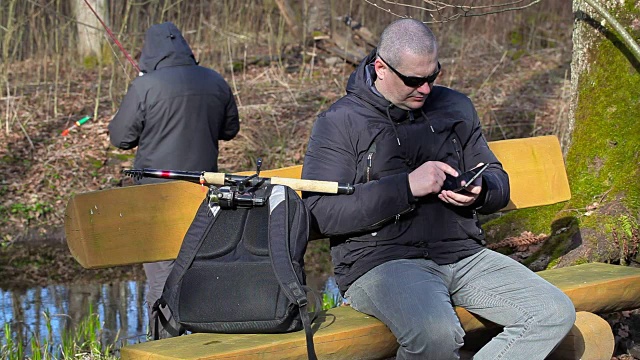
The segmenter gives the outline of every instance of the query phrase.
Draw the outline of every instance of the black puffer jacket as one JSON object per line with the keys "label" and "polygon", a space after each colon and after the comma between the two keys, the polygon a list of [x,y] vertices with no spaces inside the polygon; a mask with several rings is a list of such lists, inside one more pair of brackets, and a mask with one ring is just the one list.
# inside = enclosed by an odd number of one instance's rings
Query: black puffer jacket
{"label": "black puffer jacket", "polygon": [[[440,264],[448,264],[480,251],[484,242],[484,235],[477,221],[476,212],[491,213],[503,208],[509,202],[509,183],[507,175],[487,144],[481,132],[479,120],[471,101],[462,94],[446,87],[434,86],[421,110],[407,111],[396,107],[379,95],[372,85],[375,74],[372,63],[375,59],[375,50],[360,65],[349,79],[346,95],[317,117],[313,128],[304,162],[302,178],[355,183],[355,194],[349,195],[302,194],[312,214],[313,225],[320,233],[331,238],[331,252],[337,282],[342,292],[346,291],[350,284],[373,267],[392,259],[427,257]],[[435,194],[416,199],[411,195],[407,174],[426,161],[442,161],[461,171],[469,170],[481,162],[492,164],[483,174],[483,193],[472,207],[459,207],[443,203]]]}
{"label": "black puffer jacket", "polygon": [[[239,130],[238,111],[231,89],[219,73],[198,65],[189,46],[178,29],[170,22],[152,26],[147,32],[139,66],[144,74],[134,80],[123,100],[119,111],[109,124],[110,140],[114,146],[124,149],[138,147],[134,164],[135,168],[153,168],[196,171],[217,171],[218,140],[231,140]],[[158,179],[143,179],[143,183],[154,182]]]}

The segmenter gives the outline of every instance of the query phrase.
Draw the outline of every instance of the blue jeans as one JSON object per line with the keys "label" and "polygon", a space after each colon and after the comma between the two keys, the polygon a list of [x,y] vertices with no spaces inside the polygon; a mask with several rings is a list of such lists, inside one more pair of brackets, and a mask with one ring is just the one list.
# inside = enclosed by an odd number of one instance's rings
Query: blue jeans
{"label": "blue jeans", "polygon": [[[147,292],[145,302],[147,306],[148,322],[149,322],[148,337],[151,340],[156,337],[154,325],[153,312],[152,308],[155,303],[162,295],[165,283],[173,267],[175,260],[169,260],[167,261],[161,261],[150,263],[144,263],[143,266],[147,280]],[[168,308],[163,311],[165,318],[169,320],[175,328],[176,325]],[[160,327],[158,337],[161,339],[170,337],[169,333]]]}
{"label": "blue jeans", "polygon": [[483,318],[504,326],[504,330],[475,354],[474,359],[496,359],[523,360],[544,359],[557,345],[570,330],[575,320],[575,309],[570,299],[556,287],[513,259],[485,248],[479,253],[449,265],[439,265],[428,259],[406,259],[390,261],[374,268],[354,282],[345,294],[354,309],[382,320],[397,338],[399,344],[396,359],[436,359],[440,360],[459,359],[459,350],[463,343],[464,331],[454,310],[454,306],[459,306]]}

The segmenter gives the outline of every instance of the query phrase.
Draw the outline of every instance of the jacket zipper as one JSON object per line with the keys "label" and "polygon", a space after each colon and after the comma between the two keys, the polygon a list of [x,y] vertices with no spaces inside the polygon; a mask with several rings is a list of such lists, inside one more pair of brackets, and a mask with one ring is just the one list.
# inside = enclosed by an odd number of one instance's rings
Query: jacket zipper
{"label": "jacket zipper", "polygon": [[369,226],[364,229],[366,231],[375,229],[384,224],[394,219],[396,223],[399,220],[401,216],[410,212],[414,210],[415,206],[414,205],[410,205],[409,209],[404,210],[397,214],[391,216],[375,223]]}
{"label": "jacket zipper", "polygon": [[366,177],[366,179],[367,183],[368,182],[371,180],[371,176],[370,175],[372,166],[373,156],[374,153],[370,152],[367,157]]}
{"label": "jacket zipper", "polygon": [[365,177],[367,182],[371,181],[371,172],[373,164],[373,158],[375,154],[376,150],[376,146],[375,142],[369,147],[366,162]]}
{"label": "jacket zipper", "polygon": [[466,169],[464,165],[464,163],[461,152],[458,146],[458,143],[455,137],[452,140],[452,141],[454,148],[455,151],[458,157],[459,162],[461,167],[460,171],[465,171]]}

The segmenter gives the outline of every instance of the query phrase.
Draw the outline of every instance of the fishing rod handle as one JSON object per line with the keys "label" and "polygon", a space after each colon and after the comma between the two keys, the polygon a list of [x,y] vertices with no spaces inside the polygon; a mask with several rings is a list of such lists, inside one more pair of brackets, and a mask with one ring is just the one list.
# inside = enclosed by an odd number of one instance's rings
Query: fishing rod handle
{"label": "fishing rod handle", "polygon": [[[354,190],[353,186],[349,184],[344,184],[336,182],[313,180],[299,179],[279,177],[272,177],[270,178],[257,178],[259,179],[263,179],[265,184],[272,184],[285,185],[297,191],[304,191],[337,194],[352,194]],[[239,176],[222,173],[210,172],[203,172],[201,176],[204,180],[204,184],[217,185],[223,185],[227,183],[228,178]]]}
{"label": "fishing rod handle", "polygon": [[220,186],[225,184],[225,179],[226,175],[225,173],[213,172],[203,172],[201,176],[204,180],[205,184],[212,185],[218,185]]}
{"label": "fishing rod handle", "polygon": [[341,184],[337,182],[313,180],[299,179],[276,177],[270,177],[270,183],[272,184],[285,185],[295,190],[312,192],[336,194],[349,194],[353,193],[353,186],[346,184]]}

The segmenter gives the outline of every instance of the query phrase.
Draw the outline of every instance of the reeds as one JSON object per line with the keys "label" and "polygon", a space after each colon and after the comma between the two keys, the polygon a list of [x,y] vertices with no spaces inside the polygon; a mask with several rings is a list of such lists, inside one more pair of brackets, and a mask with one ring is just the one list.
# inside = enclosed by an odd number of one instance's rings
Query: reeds
{"label": "reeds", "polygon": [[70,330],[63,331],[58,342],[55,338],[50,315],[47,311],[43,314],[46,320],[47,333],[43,338],[40,334],[32,333],[30,339],[26,341],[13,331],[10,323],[4,323],[4,338],[0,338],[0,358],[8,360],[19,360],[26,359],[41,360],[74,359],[78,358],[98,360],[106,360],[117,359],[113,344],[104,344],[101,338],[102,328],[99,316],[90,309],[90,315]]}
{"label": "reeds", "polygon": [[[52,315],[47,311],[42,312],[45,320],[46,334],[40,334],[27,330],[28,337],[23,332],[24,324],[5,323],[0,333],[4,333],[0,340],[0,359],[7,360],[20,360],[24,359],[41,360],[74,359],[110,360],[117,359],[119,351],[118,344],[123,345],[132,339],[121,339],[117,336],[113,339],[103,336],[103,324],[98,314],[93,311],[93,306],[89,305],[89,315],[72,326],[65,326],[61,334],[57,334],[60,330],[52,325]],[[344,304],[344,300],[337,290],[334,278],[329,278],[321,295],[322,311]],[[54,315],[71,321],[71,317],[67,315]],[[139,311],[145,311],[145,307],[140,307]]]}

